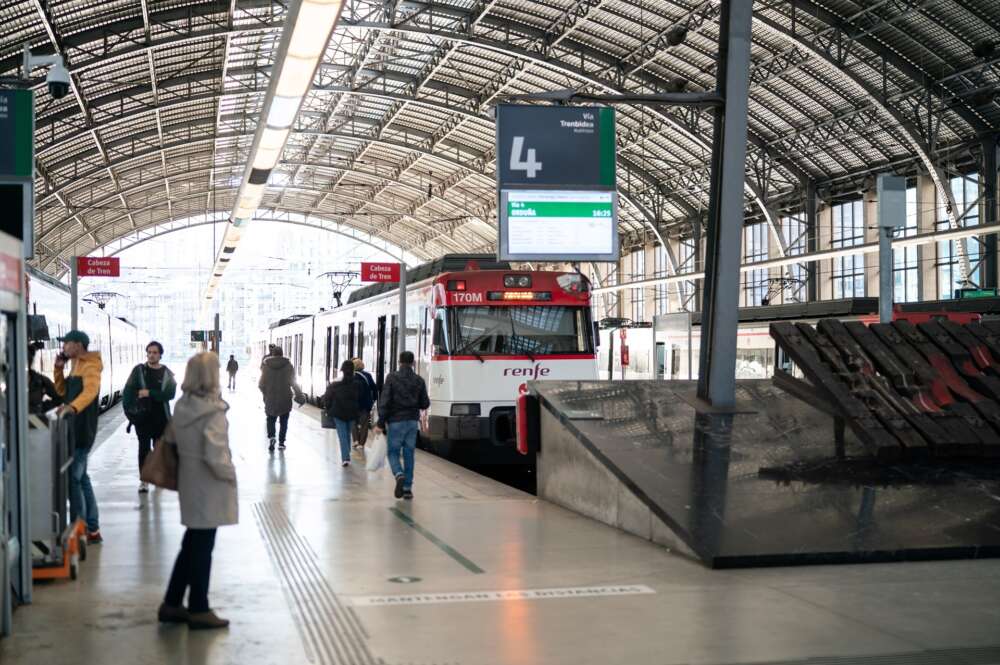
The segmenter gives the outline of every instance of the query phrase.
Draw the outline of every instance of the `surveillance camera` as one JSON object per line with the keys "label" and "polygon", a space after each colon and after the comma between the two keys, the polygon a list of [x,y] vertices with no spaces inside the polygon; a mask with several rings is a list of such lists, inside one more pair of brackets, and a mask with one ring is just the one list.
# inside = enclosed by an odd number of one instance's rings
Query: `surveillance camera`
{"label": "surveillance camera", "polygon": [[61,63],[56,63],[51,66],[46,77],[46,81],[50,95],[55,99],[60,99],[64,97],[68,94],[70,85],[70,75],[67,69]]}

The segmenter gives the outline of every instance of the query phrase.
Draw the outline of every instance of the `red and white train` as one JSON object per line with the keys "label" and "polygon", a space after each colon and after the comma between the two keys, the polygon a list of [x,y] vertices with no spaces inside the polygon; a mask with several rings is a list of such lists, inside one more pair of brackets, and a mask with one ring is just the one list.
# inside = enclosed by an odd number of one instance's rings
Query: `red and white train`
{"label": "red and white train", "polygon": [[[422,441],[439,453],[481,463],[519,462],[515,449],[515,402],[520,384],[532,380],[581,380],[597,378],[594,327],[591,320],[590,285],[585,277],[579,273],[510,270],[510,265],[488,256],[450,255],[408,271],[405,348],[415,354],[416,369],[427,383],[431,404],[422,422]],[[295,367],[303,391],[315,400],[323,394],[343,360],[360,356],[380,387],[397,362],[398,285],[377,283],[354,291],[345,306],[313,315],[283,320],[262,335],[251,351],[258,365],[269,344],[280,345]]]}

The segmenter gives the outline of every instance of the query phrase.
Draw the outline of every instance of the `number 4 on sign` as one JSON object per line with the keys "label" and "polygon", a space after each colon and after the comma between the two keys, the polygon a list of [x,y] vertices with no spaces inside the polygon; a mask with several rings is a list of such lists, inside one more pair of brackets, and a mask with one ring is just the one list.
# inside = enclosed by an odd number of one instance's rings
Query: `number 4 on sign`
{"label": "number 4 on sign", "polygon": [[527,160],[524,160],[522,155],[524,148],[524,136],[514,136],[510,161],[510,171],[525,171],[528,178],[534,179],[538,172],[542,170],[542,163],[537,161],[536,156],[536,150],[532,148],[527,149]]}

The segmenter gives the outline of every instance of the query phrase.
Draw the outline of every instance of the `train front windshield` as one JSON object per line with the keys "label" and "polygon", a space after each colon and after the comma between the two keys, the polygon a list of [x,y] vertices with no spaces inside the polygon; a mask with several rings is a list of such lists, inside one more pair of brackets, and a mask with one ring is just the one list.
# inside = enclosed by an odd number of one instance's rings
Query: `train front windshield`
{"label": "train front windshield", "polygon": [[550,306],[522,306],[489,307],[453,307],[448,313],[449,324],[448,351],[451,355],[475,354],[511,355],[592,354],[593,349],[589,309],[584,307]]}

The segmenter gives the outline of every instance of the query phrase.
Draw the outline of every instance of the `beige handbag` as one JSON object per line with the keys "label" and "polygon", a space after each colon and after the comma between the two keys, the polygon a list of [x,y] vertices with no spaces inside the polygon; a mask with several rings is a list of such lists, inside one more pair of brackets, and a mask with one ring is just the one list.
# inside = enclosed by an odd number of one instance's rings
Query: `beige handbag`
{"label": "beige handbag", "polygon": [[176,448],[172,423],[168,423],[162,435],[158,440],[154,448],[145,460],[140,473],[141,480],[161,488],[176,491],[178,484],[178,464],[179,460]]}

